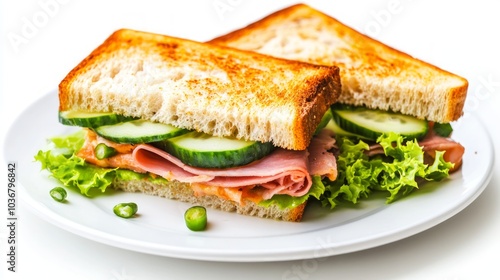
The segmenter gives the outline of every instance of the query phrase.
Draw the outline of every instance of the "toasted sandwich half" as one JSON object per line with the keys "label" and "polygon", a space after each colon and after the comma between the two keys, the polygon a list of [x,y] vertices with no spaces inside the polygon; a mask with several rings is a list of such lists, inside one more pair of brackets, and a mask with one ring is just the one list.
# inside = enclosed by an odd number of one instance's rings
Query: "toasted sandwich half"
{"label": "toasted sandwich half", "polygon": [[298,4],[276,12],[243,28],[214,39],[209,42],[283,58],[323,65],[339,65],[342,84],[342,92],[338,102],[356,106],[365,106],[372,109],[390,110],[434,122],[447,123],[457,120],[461,116],[467,92],[468,84],[467,80],[388,46],[353,29],[333,18],[304,4]]}
{"label": "toasted sandwich half", "polygon": [[[336,167],[334,155],[328,151],[334,146],[334,139],[330,133],[316,133],[322,117],[340,95],[339,69],[335,66],[322,66],[276,58],[261,54],[156,34],[124,29],[115,32],[69,73],[59,85],[59,119],[63,124],[85,126],[85,140],[74,156],[85,160],[84,167],[109,169],[109,182],[95,185],[108,185],[125,191],[146,193],[243,214],[289,221],[300,221],[314,176],[336,178]],[[274,197],[291,198],[287,205],[271,203]],[[57,166],[51,167],[47,156],[42,159],[53,173],[57,173]],[[80,186],[83,193],[89,192],[84,186]]]}
{"label": "toasted sandwich half", "polygon": [[241,49],[283,58],[323,65],[337,65],[340,69],[342,92],[337,103],[331,107],[332,118],[327,127],[335,132],[340,150],[337,155],[338,177],[334,182],[323,181],[326,188],[322,201],[323,205],[333,207],[345,201],[357,203],[359,199],[366,197],[373,191],[385,191],[388,195],[387,202],[391,202],[419,188],[422,183],[429,180],[439,180],[448,177],[448,172],[459,171],[466,148],[451,138],[453,129],[450,123],[461,117],[469,83],[463,78],[390,47],[351,28],[328,15],[303,4],[297,4],[271,14],[245,27],[214,39],[209,43]]}

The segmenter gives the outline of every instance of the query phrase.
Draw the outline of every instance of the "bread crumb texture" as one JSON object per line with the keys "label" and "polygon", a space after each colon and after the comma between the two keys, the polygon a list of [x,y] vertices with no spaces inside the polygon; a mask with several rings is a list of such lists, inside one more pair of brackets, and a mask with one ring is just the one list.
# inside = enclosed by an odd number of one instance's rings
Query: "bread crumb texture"
{"label": "bread crumb texture", "polygon": [[210,41],[213,43],[261,53],[278,57],[324,65],[337,65],[340,69],[342,92],[338,102],[354,105],[362,105],[372,108],[389,109],[430,121],[449,122],[458,119],[461,115],[467,92],[468,84],[467,80],[396,50],[349,27],[329,16],[303,4],[298,4],[272,14],[246,27]]}
{"label": "bread crumb texture", "polygon": [[272,141],[277,146],[292,149],[304,149],[308,144],[311,136],[322,115],[330,104],[334,103],[340,93],[339,69],[334,66],[321,66],[275,58],[260,54],[155,34],[124,29],[116,32],[68,74],[59,86],[60,110],[74,109],[97,112],[110,112],[147,119],[220,136],[228,136],[260,141]]}

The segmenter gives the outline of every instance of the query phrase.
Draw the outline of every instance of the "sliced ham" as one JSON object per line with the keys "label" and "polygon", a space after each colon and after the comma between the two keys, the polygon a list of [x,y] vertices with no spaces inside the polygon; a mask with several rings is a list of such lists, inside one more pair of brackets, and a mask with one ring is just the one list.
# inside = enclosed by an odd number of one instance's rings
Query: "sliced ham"
{"label": "sliced ham", "polygon": [[[260,160],[244,166],[224,169],[217,169],[197,168],[185,164],[175,157],[162,150],[147,144],[143,144],[135,146],[117,146],[109,142],[105,143],[118,148],[123,152],[113,157],[103,160],[97,160],[93,152],[94,147],[99,143],[105,141],[89,130],[86,143],[78,154],[89,162],[104,167],[117,167],[130,169],[139,172],[149,172],[165,178],[191,184],[196,194],[217,194],[229,199],[241,202],[242,193],[251,196],[254,201],[271,198],[274,194],[285,194],[293,196],[302,196],[308,192],[312,184],[311,175],[327,176],[333,181],[337,175],[335,156],[327,151],[334,147],[335,140],[331,131],[324,131],[312,139],[311,144],[308,150],[300,151],[287,150],[278,148],[269,155]],[[256,199],[257,195],[261,199]]]}
{"label": "sliced ham", "polygon": [[136,161],[141,168],[150,172],[156,174],[169,180],[175,180],[187,183],[203,183],[203,185],[220,187],[233,188],[258,185],[270,190],[265,193],[263,198],[267,199],[271,197],[275,194],[286,194],[294,196],[302,196],[307,192],[312,184],[311,177],[308,170],[308,151],[294,151],[282,149],[277,149],[269,155],[260,160],[246,166],[223,169],[214,169],[198,168],[186,165],[176,158],[164,151],[149,145],[140,145],[134,150],[133,155]]}
{"label": "sliced ham", "polygon": [[[451,172],[455,171],[461,166],[462,162],[463,155],[466,149],[459,143],[450,138],[440,136],[434,133],[433,130],[430,130],[426,137],[418,142],[425,154],[433,159],[435,158],[436,151],[445,151],[443,156],[445,161],[449,162],[454,164],[454,167],[449,171]],[[367,152],[367,156],[372,156],[378,154],[383,154],[384,152],[382,147],[378,144],[373,144]]]}
{"label": "sliced ham", "polygon": [[[236,187],[220,187],[197,183],[191,185],[196,195],[214,195],[243,204],[246,199],[257,203],[263,199],[269,198],[276,194],[281,194],[286,193],[293,196],[300,194],[291,189],[287,189],[288,184],[282,181],[284,178],[278,180],[276,185],[276,181],[271,184],[265,183],[257,187],[253,185],[235,188]],[[308,149],[309,155],[307,160],[309,163],[309,174],[315,175],[326,176],[332,180],[336,180],[337,172],[336,160],[333,154],[327,151],[334,148],[335,142],[332,131],[325,131],[325,130],[317,136],[313,138],[311,144]]]}
{"label": "sliced ham", "polygon": [[323,129],[317,136],[312,139],[311,144],[308,149],[309,153],[309,168],[311,174],[316,175],[326,176],[332,181],[336,180],[337,174],[337,168],[336,161],[335,157],[333,153],[329,152],[332,148],[335,148],[335,143],[334,132],[327,129]]}
{"label": "sliced ham", "polygon": [[[125,144],[118,144],[107,140],[99,136],[92,131],[87,129],[86,133],[85,142],[81,149],[77,153],[76,155],[84,159],[88,162],[95,165],[106,168],[109,167],[114,168],[118,167],[135,171],[136,172],[143,173],[147,172],[139,166],[136,162],[132,156],[133,146],[135,145]],[[95,147],[100,143],[104,143],[118,150],[118,155],[109,158],[100,160],[96,158],[94,151]]]}
{"label": "sliced ham", "polygon": [[418,142],[420,146],[422,146],[425,153],[433,158],[435,158],[436,151],[445,151],[443,156],[445,161],[453,163],[454,167],[449,171],[451,172],[455,171],[461,166],[464,153],[465,149],[461,144],[451,139],[440,136],[431,131],[425,138]]}

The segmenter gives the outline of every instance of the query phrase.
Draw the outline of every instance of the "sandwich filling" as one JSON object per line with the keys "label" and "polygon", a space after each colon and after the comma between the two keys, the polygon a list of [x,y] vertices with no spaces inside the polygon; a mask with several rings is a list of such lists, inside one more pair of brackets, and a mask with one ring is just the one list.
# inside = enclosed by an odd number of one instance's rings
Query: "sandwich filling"
{"label": "sandwich filling", "polygon": [[[245,200],[250,200],[256,203],[269,199],[277,194],[283,194],[298,198],[308,193],[313,183],[312,176],[326,177],[332,181],[336,179],[337,173],[336,161],[333,153],[329,152],[334,147],[335,141],[332,131],[325,129],[312,139],[308,150],[296,151],[277,148],[269,155],[247,165],[221,169],[211,168],[204,168],[189,166],[167,152],[148,144],[118,144],[99,136],[90,129],[86,129],[85,143],[76,155],[88,162],[101,167],[130,169],[136,172],[145,173],[147,172],[164,178],[170,181],[174,180],[184,183],[190,183],[196,195],[216,195],[243,204]],[[95,154],[95,148],[100,142],[116,149],[118,153],[110,158],[98,159]]]}
{"label": "sandwich filling", "polygon": [[[402,119],[393,113],[376,112],[375,117],[364,109],[353,109],[367,121],[355,123],[339,119],[333,107],[324,114],[306,150],[292,150],[274,147],[245,164],[234,165],[233,155],[253,154],[262,150],[252,148],[255,144],[237,150],[227,147],[227,141],[210,141],[199,148],[196,135],[186,147],[191,158],[200,158],[199,153],[204,153],[203,161],[208,161],[210,167],[196,165],[172,152],[168,145],[181,143],[175,140],[191,134],[191,132],[168,129],[160,133],[150,125],[143,126],[135,124],[124,130],[120,129],[109,137],[100,134],[103,121],[119,122],[108,126],[122,126],[123,122],[110,117],[90,116],[87,120],[100,121],[92,127],[85,122],[85,128],[74,134],[51,139],[54,146],[51,150],[39,152],[34,158],[42,163],[42,168],[48,170],[66,186],[76,186],[83,194],[88,195],[95,189],[103,192],[118,179],[122,181],[146,180],[160,186],[169,182],[179,182],[191,187],[194,196],[215,196],[242,206],[249,201],[264,207],[275,205],[283,209],[291,209],[304,204],[312,195],[326,207],[333,208],[337,205],[347,202],[355,204],[376,190],[388,193],[386,202],[389,203],[418,189],[420,184],[426,181],[440,181],[460,167],[465,148],[449,137],[452,130],[449,125],[439,125],[432,122],[405,119],[405,123],[416,123],[419,138],[407,139],[417,131],[393,126],[394,120]],[[219,152],[215,155],[224,155],[227,166],[214,168],[213,149],[216,145]],[[371,125],[370,120],[388,119],[389,123],[381,128],[378,123]],[[72,122],[67,118],[62,118],[63,124],[83,126]],[[171,137],[158,143],[157,134]],[[102,146],[110,149],[112,153],[102,153]],[[182,136],[170,136],[183,132]],[[259,143],[265,147],[269,143]],[[74,118],[81,120],[82,116]]]}

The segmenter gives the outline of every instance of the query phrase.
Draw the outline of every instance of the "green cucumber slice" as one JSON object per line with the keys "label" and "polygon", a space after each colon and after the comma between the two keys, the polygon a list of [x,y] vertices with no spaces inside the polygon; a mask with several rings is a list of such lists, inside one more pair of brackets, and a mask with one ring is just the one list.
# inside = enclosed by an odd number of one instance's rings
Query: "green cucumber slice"
{"label": "green cucumber slice", "polygon": [[326,126],[325,129],[327,129],[332,130],[335,134],[336,136],[347,137],[357,138],[362,139],[369,140],[364,136],[349,132],[343,129],[337,124],[333,118],[332,118]]}
{"label": "green cucumber slice", "polygon": [[68,125],[84,127],[94,128],[105,125],[112,125],[118,123],[134,120],[135,118],[131,117],[127,117],[113,113],[104,112],[98,113],[93,112],[73,111],[60,111],[58,115],[59,122],[65,125]]}
{"label": "green cucumber slice", "polygon": [[160,141],[183,134],[188,132],[188,130],[179,128],[166,124],[159,123],[143,120],[133,120],[133,121],[118,123],[119,124],[101,126],[96,128],[95,132],[102,137],[117,143],[125,143],[134,144],[155,142]]}
{"label": "green cucumber slice", "polygon": [[363,107],[357,107],[341,105],[334,105],[332,108],[332,114],[335,121],[341,128],[348,132],[360,135],[374,141],[380,136],[385,133],[393,132],[401,135],[408,139],[421,139],[427,134],[428,128],[428,122],[425,120],[421,120],[414,117],[397,113],[382,110],[370,109]]}
{"label": "green cucumber slice", "polygon": [[159,147],[181,160],[185,164],[196,167],[209,168],[227,168],[245,165],[261,158],[272,152],[274,148],[271,143],[263,143],[255,141],[248,141],[231,138],[212,136],[204,133],[196,132],[191,132],[175,137],[166,140],[159,143],[155,143],[155,146]]}
{"label": "green cucumber slice", "polygon": [[330,107],[324,114],[314,133],[314,135],[316,135],[324,128],[325,128],[332,119],[332,113]]}

